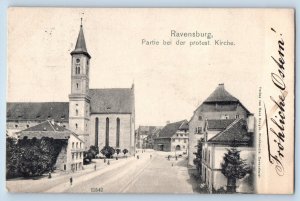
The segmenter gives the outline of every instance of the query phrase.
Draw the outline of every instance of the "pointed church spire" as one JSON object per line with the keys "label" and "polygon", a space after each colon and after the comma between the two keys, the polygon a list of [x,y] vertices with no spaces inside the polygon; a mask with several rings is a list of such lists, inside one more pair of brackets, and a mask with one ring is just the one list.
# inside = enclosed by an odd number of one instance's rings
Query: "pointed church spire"
{"label": "pointed church spire", "polygon": [[71,53],[71,55],[76,54],[84,54],[90,58],[91,58],[91,57],[88,52],[86,46],[83,30],[82,22],[82,18],[81,17],[81,22],[80,29],[76,44],[75,48]]}

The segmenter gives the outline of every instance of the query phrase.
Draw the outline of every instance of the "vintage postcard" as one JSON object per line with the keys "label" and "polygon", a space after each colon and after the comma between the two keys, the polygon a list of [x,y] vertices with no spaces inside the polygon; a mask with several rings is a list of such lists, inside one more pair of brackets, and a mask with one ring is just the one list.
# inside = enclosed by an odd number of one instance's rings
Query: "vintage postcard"
{"label": "vintage postcard", "polygon": [[295,26],[293,9],[261,9],[137,8],[34,8],[10,7],[8,11],[8,57],[6,129],[6,186],[8,192],[69,193],[135,193],[228,194],[292,194],[294,190],[294,110]]}

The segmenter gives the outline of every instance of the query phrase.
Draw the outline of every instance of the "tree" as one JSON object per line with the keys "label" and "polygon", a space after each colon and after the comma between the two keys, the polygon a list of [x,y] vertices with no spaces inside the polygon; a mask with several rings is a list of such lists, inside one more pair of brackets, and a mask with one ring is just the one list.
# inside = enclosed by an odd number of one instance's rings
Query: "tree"
{"label": "tree", "polygon": [[87,151],[86,151],[82,154],[84,154],[84,164],[92,163],[91,162],[94,157],[94,154],[89,150]]}
{"label": "tree", "polygon": [[34,139],[30,139],[26,138],[20,139],[16,143],[10,139],[7,139],[7,178],[15,177],[19,176],[28,177],[35,176],[39,176],[45,173],[53,170],[56,163],[56,160],[61,150],[61,148],[67,144],[67,140],[55,140],[51,138],[44,137],[40,139],[32,138]]}
{"label": "tree", "polygon": [[104,146],[102,150],[100,152],[107,158],[111,158],[114,153],[115,153],[115,149],[112,147],[108,146]]}
{"label": "tree", "polygon": [[123,149],[123,151],[124,157],[128,152],[128,150],[127,149]]}
{"label": "tree", "polygon": [[121,149],[117,148],[116,151],[117,157],[118,159],[118,155],[121,151]]}
{"label": "tree", "polygon": [[236,180],[244,178],[249,172],[250,174],[250,169],[248,165],[246,164],[246,160],[241,159],[240,156],[240,151],[238,150],[234,147],[227,149],[229,151],[224,155],[222,164],[221,165],[221,171],[223,175],[227,178],[227,192],[231,193],[235,193],[236,191]]}
{"label": "tree", "polygon": [[99,148],[97,146],[91,145],[93,146],[90,146],[89,152],[94,156],[91,158],[96,158],[96,155],[100,154],[99,153]]}
{"label": "tree", "polygon": [[201,141],[199,142],[198,143],[196,147],[197,147],[197,152],[192,153],[195,154],[196,157],[193,161],[193,162],[196,166],[198,172],[198,176],[201,176],[202,172],[201,173],[202,169],[202,143]]}

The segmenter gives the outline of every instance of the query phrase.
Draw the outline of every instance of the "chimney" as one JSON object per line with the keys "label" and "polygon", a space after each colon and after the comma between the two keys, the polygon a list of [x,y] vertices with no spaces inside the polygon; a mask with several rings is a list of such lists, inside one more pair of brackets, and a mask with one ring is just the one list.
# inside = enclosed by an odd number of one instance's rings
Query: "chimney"
{"label": "chimney", "polygon": [[169,119],[167,122],[166,120],[166,124],[170,124],[170,123]]}
{"label": "chimney", "polygon": [[247,120],[247,130],[249,133],[253,133],[255,128],[255,121],[254,116],[252,113],[248,115]]}

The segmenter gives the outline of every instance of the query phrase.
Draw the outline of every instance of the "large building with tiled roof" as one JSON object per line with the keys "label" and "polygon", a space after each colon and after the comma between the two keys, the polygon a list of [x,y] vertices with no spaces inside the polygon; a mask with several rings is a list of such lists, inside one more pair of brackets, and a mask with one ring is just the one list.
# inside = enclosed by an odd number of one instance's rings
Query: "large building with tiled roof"
{"label": "large building with tiled roof", "polygon": [[162,129],[154,140],[154,149],[160,151],[167,151],[171,152],[176,151],[180,151],[187,152],[188,144],[188,135],[189,131],[188,124],[187,120],[183,120],[177,122],[169,123],[164,127]]}
{"label": "large building with tiled roof", "polygon": [[11,102],[7,103],[7,135],[17,137],[16,134],[24,130],[48,120],[54,120],[55,123],[70,130],[78,135],[80,139],[84,141],[84,149],[87,150],[92,145],[98,146],[100,150],[105,146],[110,146],[115,148],[126,149],[133,154],[135,150],[135,137],[134,139],[135,123],[134,85],[130,88],[113,88],[91,89],[89,87],[90,60],[91,56],[88,51],[85,41],[83,30],[83,26],[81,25],[75,48],[71,53],[71,91],[68,102]]}
{"label": "large building with tiled roof", "polygon": [[[189,122],[189,129],[190,133],[189,138],[189,159],[188,163],[190,166],[194,166],[193,161],[195,157],[193,153],[197,151],[196,147],[198,143],[204,136],[204,128],[207,119],[209,125],[220,126],[223,124],[227,125],[231,121],[238,118],[246,118],[251,114],[245,106],[236,98],[232,95],[225,89],[224,84],[219,84],[209,97],[195,110],[194,113]],[[225,119],[226,121],[219,122],[217,121]]]}
{"label": "large building with tiled roof", "polygon": [[[194,160],[196,156],[194,153],[197,152],[197,146],[200,146],[202,151],[201,165],[198,164],[198,170],[202,180],[207,186],[210,192],[216,191],[222,188],[226,188],[227,183],[227,179],[221,172],[221,165],[224,156],[231,147],[237,147],[240,151],[240,157],[245,160],[250,166],[254,164],[255,151],[254,146],[255,131],[254,128],[254,117],[244,105],[240,101],[225,90],[224,84],[220,84],[210,96],[195,110],[194,114],[189,123],[190,134],[189,137],[189,164],[191,167],[195,167]],[[243,193],[250,193],[254,191],[251,175],[248,175],[242,180],[237,181],[237,191]]]}

